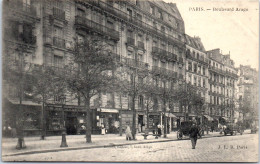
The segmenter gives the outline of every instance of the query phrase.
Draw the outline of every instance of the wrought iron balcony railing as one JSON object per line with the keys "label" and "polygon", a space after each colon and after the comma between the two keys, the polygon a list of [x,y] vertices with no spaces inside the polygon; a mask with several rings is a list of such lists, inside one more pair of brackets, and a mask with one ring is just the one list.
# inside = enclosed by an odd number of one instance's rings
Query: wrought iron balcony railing
{"label": "wrought iron balcony railing", "polygon": [[119,39],[119,32],[117,30],[109,28],[105,26],[104,26],[101,24],[93,21],[81,16],[75,16],[75,25],[82,28],[82,27],[88,30],[90,30],[101,34],[106,35],[112,38],[113,39],[118,41]]}
{"label": "wrought iron balcony railing", "polygon": [[14,1],[8,1],[7,3],[7,7],[18,12],[22,12],[20,13],[28,15],[35,17],[37,17],[36,8],[34,6],[21,2],[23,1],[18,1],[16,0]]}
{"label": "wrought iron balcony railing", "polygon": [[163,49],[153,46],[152,49],[152,54],[156,56],[159,56],[160,58],[164,58],[170,61],[177,61],[177,55],[174,54]]}
{"label": "wrought iron balcony railing", "polygon": [[130,67],[133,67],[139,69],[145,69],[147,70],[149,65],[147,65],[149,64],[135,59],[123,57],[121,59],[122,64],[124,64]]}
{"label": "wrought iron balcony railing", "polygon": [[175,37],[175,35],[165,33],[163,30],[158,29],[155,27],[146,23],[139,19],[135,17],[133,17],[126,13],[120,10],[115,8],[107,3],[100,1],[86,1],[90,4],[94,6],[98,7],[102,9],[106,12],[110,14],[112,14],[124,20],[126,20],[134,25],[147,29],[148,31],[153,33],[161,37],[174,42],[176,43],[183,44],[181,38]]}

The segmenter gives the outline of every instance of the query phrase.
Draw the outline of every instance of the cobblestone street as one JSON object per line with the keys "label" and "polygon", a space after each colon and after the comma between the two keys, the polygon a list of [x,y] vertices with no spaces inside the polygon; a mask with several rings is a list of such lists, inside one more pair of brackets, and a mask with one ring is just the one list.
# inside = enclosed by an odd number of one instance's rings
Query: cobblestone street
{"label": "cobblestone street", "polygon": [[219,137],[207,138],[199,139],[197,145],[196,149],[191,149],[191,145],[190,140],[174,141],[165,142],[159,143],[155,143],[132,145],[117,146],[108,148],[96,148],[84,150],[63,151],[59,152],[43,153],[39,154],[23,155],[4,157],[3,158],[4,161],[108,161],[141,162],[258,162],[258,135],[254,134],[246,134],[241,136],[242,135]]}

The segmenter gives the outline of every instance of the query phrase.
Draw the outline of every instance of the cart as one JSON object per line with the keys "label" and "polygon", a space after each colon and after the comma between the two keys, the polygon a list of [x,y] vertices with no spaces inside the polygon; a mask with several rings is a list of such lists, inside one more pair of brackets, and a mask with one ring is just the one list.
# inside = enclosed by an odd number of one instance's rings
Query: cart
{"label": "cart", "polygon": [[177,132],[177,138],[179,139],[183,139],[183,136],[189,136],[189,132],[192,125],[192,122],[190,121],[183,121],[185,122],[181,122],[179,130]]}

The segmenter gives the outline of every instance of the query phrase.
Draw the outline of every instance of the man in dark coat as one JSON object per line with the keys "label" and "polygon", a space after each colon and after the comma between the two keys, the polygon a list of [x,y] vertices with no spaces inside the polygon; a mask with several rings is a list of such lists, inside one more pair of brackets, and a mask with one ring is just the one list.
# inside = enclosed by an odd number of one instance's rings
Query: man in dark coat
{"label": "man in dark coat", "polygon": [[200,136],[199,130],[195,123],[193,123],[189,131],[189,133],[192,145],[192,149],[196,149],[195,148],[197,141],[198,136]]}

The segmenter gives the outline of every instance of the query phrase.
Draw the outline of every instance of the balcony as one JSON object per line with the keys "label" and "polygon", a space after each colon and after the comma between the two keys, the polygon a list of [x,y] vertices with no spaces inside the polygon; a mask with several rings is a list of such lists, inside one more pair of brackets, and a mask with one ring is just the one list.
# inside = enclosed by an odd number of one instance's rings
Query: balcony
{"label": "balcony", "polygon": [[159,58],[163,58],[168,60],[169,61],[177,61],[177,55],[174,54],[163,49],[161,49],[157,47],[153,46],[152,49],[152,54],[159,57]]}
{"label": "balcony", "polygon": [[226,71],[226,75],[234,78],[238,78],[238,75],[235,73],[228,71]]}
{"label": "balcony", "polygon": [[177,78],[177,72],[175,72],[171,70],[164,68],[156,66],[152,66],[152,73],[156,76],[160,76],[166,78]]}
{"label": "balcony", "polygon": [[127,65],[127,66],[139,69],[142,69],[147,70],[149,65],[147,65],[149,64],[141,61],[140,61],[130,58],[128,58],[122,57],[122,64]]}
{"label": "balcony", "polygon": [[127,45],[132,46],[134,47],[135,45],[135,39],[130,37],[127,37]]}
{"label": "balcony", "polygon": [[119,39],[119,32],[114,29],[112,29],[102,25],[102,24],[94,22],[94,21],[88,19],[81,16],[75,16],[75,24],[79,29],[82,28],[98,33],[102,35],[105,35],[111,37],[111,39],[118,41]]}
{"label": "balcony", "polygon": [[53,17],[61,20],[65,20],[65,11],[62,10],[55,7],[53,7]]}
{"label": "balcony", "polygon": [[146,49],[144,47],[144,43],[140,41],[138,41],[138,48],[142,50]]}
{"label": "balcony", "polygon": [[220,74],[225,75],[225,71],[223,71],[223,70],[216,67],[214,67],[210,65],[209,66],[209,70],[212,71],[213,71]]}
{"label": "balcony", "polygon": [[16,11],[14,12],[19,12],[26,15],[33,17],[37,17],[36,8],[34,6],[24,3],[21,1],[16,0],[14,1],[7,1],[7,7],[11,10]]}
{"label": "balcony", "polygon": [[195,58],[190,52],[186,54],[186,57],[190,59],[198,62],[205,65],[208,65],[208,59],[201,56],[199,58]]}
{"label": "balcony", "polygon": [[28,33],[11,32],[11,30],[6,31],[8,30],[6,30],[4,34],[4,38],[7,40],[9,40],[13,42],[17,42],[23,44],[27,44],[33,46],[35,46],[37,41],[37,37],[32,34]]}
{"label": "balcony", "polygon": [[175,43],[182,44],[184,44],[183,43],[180,38],[174,36],[170,34],[166,34],[163,30],[160,30],[155,27],[148,24],[142,21],[136,17],[133,17],[126,13],[120,10],[115,8],[107,3],[100,1],[88,1],[88,3],[99,8],[100,8],[109,14],[111,14],[121,19],[126,20],[132,24],[139,27],[143,28],[148,31],[159,36]]}

